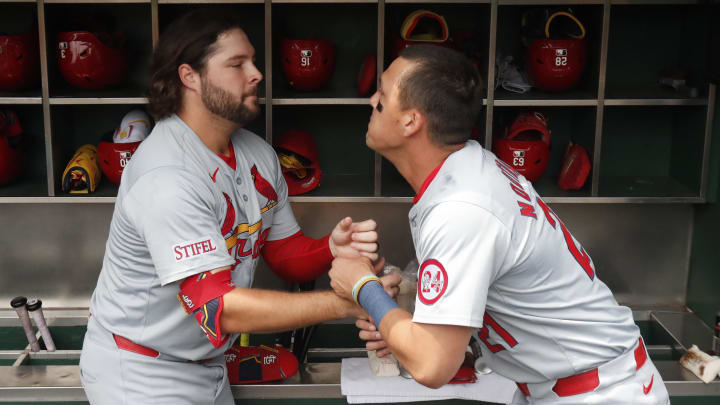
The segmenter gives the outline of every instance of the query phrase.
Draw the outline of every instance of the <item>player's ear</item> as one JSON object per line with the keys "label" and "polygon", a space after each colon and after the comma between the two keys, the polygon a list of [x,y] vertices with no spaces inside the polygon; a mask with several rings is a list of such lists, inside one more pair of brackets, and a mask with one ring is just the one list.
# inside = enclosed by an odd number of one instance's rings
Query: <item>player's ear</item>
{"label": "player's ear", "polygon": [[200,89],[201,83],[201,79],[199,73],[192,68],[189,64],[181,64],[178,68],[178,73],[180,80],[185,87],[191,90],[198,92]]}
{"label": "player's ear", "polygon": [[420,132],[424,127],[426,122],[425,117],[419,110],[415,109],[409,109],[403,113],[400,121],[403,128],[404,136],[411,136]]}

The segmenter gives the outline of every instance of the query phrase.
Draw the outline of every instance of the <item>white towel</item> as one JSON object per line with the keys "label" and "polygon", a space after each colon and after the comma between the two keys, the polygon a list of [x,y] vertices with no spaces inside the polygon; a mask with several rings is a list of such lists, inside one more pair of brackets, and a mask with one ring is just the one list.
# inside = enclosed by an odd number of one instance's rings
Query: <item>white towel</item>
{"label": "white towel", "polygon": [[496,90],[500,86],[509,91],[522,94],[530,90],[532,86],[528,82],[525,72],[521,71],[519,67],[513,62],[513,57],[511,56],[504,57],[501,55],[496,56],[496,82],[495,86]]}
{"label": "white towel", "polygon": [[517,387],[514,382],[494,373],[486,375],[478,375],[477,382],[468,384],[448,384],[438,389],[432,389],[424,386],[411,379],[406,379],[401,376],[389,377],[377,377],[372,374],[367,358],[346,358],[342,360],[341,375],[341,393],[347,397],[347,403],[383,403],[425,401],[448,399],[461,399],[491,402],[507,404],[511,402]]}

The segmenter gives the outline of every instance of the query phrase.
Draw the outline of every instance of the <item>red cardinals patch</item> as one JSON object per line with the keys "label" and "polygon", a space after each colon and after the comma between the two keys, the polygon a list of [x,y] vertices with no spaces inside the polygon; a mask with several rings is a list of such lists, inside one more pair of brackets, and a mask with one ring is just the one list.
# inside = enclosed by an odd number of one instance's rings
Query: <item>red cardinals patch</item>
{"label": "red cardinals patch", "polygon": [[236,218],[236,214],[232,200],[227,194],[223,192],[226,202],[227,208],[225,218],[222,225],[221,229],[221,233],[224,237],[233,230]]}
{"label": "red cardinals patch", "polygon": [[448,276],[446,271],[440,262],[434,259],[430,259],[423,262],[419,272],[418,287],[418,295],[421,302],[427,305],[431,305],[438,301],[447,289],[448,281]]}

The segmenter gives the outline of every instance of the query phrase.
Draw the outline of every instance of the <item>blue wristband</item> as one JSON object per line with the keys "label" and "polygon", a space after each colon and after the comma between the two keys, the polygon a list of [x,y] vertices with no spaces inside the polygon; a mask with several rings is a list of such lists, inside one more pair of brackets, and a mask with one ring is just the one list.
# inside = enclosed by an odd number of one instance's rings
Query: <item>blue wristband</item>
{"label": "blue wristband", "polygon": [[398,307],[397,303],[387,294],[380,282],[374,280],[366,283],[360,290],[358,294],[358,301],[363,308],[368,312],[373,319],[377,328],[379,329],[382,318],[391,310]]}

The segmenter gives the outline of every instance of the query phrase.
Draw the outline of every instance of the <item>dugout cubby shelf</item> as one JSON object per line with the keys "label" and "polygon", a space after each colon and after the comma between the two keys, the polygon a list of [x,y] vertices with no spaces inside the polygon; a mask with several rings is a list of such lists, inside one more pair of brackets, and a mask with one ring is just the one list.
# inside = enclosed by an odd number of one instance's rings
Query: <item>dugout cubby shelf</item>
{"label": "dugout cubby shelf", "polygon": [[544,199],[555,198],[592,197],[592,179],[590,175],[580,190],[562,190],[557,185],[557,180],[562,166],[565,149],[570,141],[584,147],[587,151],[592,165],[594,150],[594,132],[596,116],[596,107],[577,106],[573,107],[499,107],[494,110],[492,142],[504,134],[506,129],[520,113],[529,112],[538,112],[546,118],[548,128],[550,132],[550,152],[548,166],[542,177],[533,183],[534,188]]}
{"label": "dugout cubby shelf", "polygon": [[99,142],[110,138],[126,113],[135,109],[144,109],[142,105],[138,106],[121,104],[117,105],[65,105],[51,106],[52,126],[52,151],[55,164],[52,172],[54,181],[54,195],[60,197],[69,197],[81,199],[88,197],[116,197],[118,188],[102,175],[96,191],[89,194],[70,194],[62,191],[62,176],[66,166],[78,148],[85,144],[91,144],[97,146]]}
{"label": "dugout cubby shelf", "polygon": [[[366,56],[377,53],[377,4],[305,4],[294,3],[272,5],[272,46],[273,57],[272,85],[273,99],[353,99],[370,97],[369,94],[358,94],[357,83],[359,71]],[[334,47],[336,55],[332,74],[326,84],[318,90],[309,92],[297,90],[291,86],[284,72],[284,65],[289,62],[282,57],[283,39],[300,40],[313,39],[330,40]]]}
{"label": "dugout cubby shelf", "polygon": [[0,105],[0,110],[11,108],[17,115],[23,130],[23,137],[22,144],[26,151],[25,158],[21,175],[17,181],[8,185],[0,187],[0,199],[20,195],[34,197],[39,197],[47,195],[47,174],[45,168],[45,144],[42,107],[38,105]]}
{"label": "dugout cubby shelf", "polygon": [[[563,5],[553,6],[558,11],[565,11],[570,9],[582,23],[586,32],[585,40],[587,44],[587,63],[586,68],[577,85],[570,91],[559,93],[544,92],[534,88],[523,94],[519,94],[506,90],[500,86],[495,89],[495,100],[513,100],[530,102],[544,100],[570,101],[579,100],[586,103],[597,99],[598,95],[600,59],[602,48],[603,20],[603,6],[598,4],[582,5],[577,4]],[[498,10],[498,21],[503,23],[498,23],[496,37],[497,37],[495,59],[501,58],[512,57],[515,64],[524,70],[524,65],[526,50],[532,41],[531,37],[523,37],[521,30],[524,13],[537,13],[543,10],[548,6],[526,5],[499,5]],[[557,24],[567,24],[567,19],[560,17],[553,21],[552,29]]]}
{"label": "dugout cubby shelf", "polygon": [[[117,99],[135,99],[144,97],[148,81],[148,61],[152,51],[152,27],[151,8],[149,4],[46,4],[45,9],[45,37],[49,92],[50,99],[59,99],[64,98],[84,100],[95,103],[91,100],[108,98]],[[63,78],[60,71],[58,53],[58,34],[63,31],[88,30],[86,21],[75,21],[81,16],[91,16],[94,23],[98,23],[110,33],[123,32],[127,56],[127,73],[121,83],[105,90],[86,90],[73,87]]]}
{"label": "dugout cubby shelf", "polygon": [[[663,104],[665,100],[677,100],[689,104],[707,101],[708,91],[706,84],[708,21],[703,7],[688,5],[612,5],[611,10],[607,57],[606,96],[608,100],[619,99],[642,99],[657,100],[657,104]],[[688,85],[696,88],[698,96],[691,97],[686,93],[658,83],[665,69],[678,69],[686,73]]]}
{"label": "dugout cubby shelf", "polygon": [[[33,3],[0,3],[2,11],[0,14],[0,35],[19,35],[27,33],[33,30],[36,31],[37,12],[37,8]],[[0,91],[0,104],[39,104],[42,102],[41,83],[41,76],[39,70],[35,84],[29,88],[18,91]],[[31,56],[39,60],[40,53],[38,48],[37,54]]]}
{"label": "dugout cubby shelf", "polygon": [[705,116],[705,107],[692,106],[674,107],[639,106],[635,107],[610,107],[606,109],[602,149],[603,157],[600,166],[599,195],[611,197],[621,196],[652,197],[699,198],[701,190],[703,151],[702,146],[704,142],[703,123]]}
{"label": "dugout cubby shelf", "polygon": [[[490,150],[493,136],[504,116],[520,110],[538,110],[551,116],[553,139],[550,168],[535,186],[548,202],[607,203],[679,202],[698,203],[706,200],[710,139],[716,103],[716,86],[706,82],[706,32],[709,23],[700,0],[560,0],[555,2],[538,0],[265,0],[74,0],[0,1],[0,24],[19,23],[26,16],[36,19],[40,41],[41,81],[35,88],[16,93],[0,92],[0,108],[15,108],[33,122],[22,124],[32,129],[34,165],[39,173],[29,180],[0,188],[0,203],[62,203],[69,202],[114,203],[117,189],[101,184],[99,192],[78,198],[60,192],[60,176],[74,150],[83,142],[98,141],[103,131],[116,128],[124,111],[147,106],[148,59],[161,31],[180,14],[197,7],[230,7],[239,11],[256,53],[256,64],[265,77],[259,88],[262,115],[247,127],[270,142],[285,130],[301,125],[317,139],[324,176],[323,184],[311,193],[290,198],[294,201],[328,202],[363,201],[410,202],[414,193],[390,163],[366,147],[364,140],[370,114],[369,95],[357,95],[357,75],[365,55],[376,53],[380,71],[391,63],[394,43],[404,18],[414,10],[425,9],[444,15],[454,39],[463,31],[479,55],[476,63],[488,86],[484,110],[478,119],[479,141]],[[523,66],[520,19],[524,10],[544,6],[573,9],[586,27],[589,53],[587,69],[575,89],[558,95],[532,90],[522,95],[495,88],[495,57],[510,54]],[[66,84],[58,71],[56,34],[73,15],[94,12],[109,14],[127,37],[132,51],[128,77],[122,85],[100,92],[77,90]],[[281,66],[280,40],[287,37],[325,38],[335,41],[337,56],[334,74],[322,90],[306,93],[290,88]],[[583,139],[594,167],[583,190],[563,193],[555,184],[564,144],[568,139]],[[689,84],[699,90],[696,98],[657,83],[663,68],[685,68]],[[656,152],[651,163],[638,160],[643,145]]]}
{"label": "dugout cubby shelf", "polygon": [[373,197],[374,153],[365,146],[365,132],[370,111],[370,106],[340,105],[318,106],[297,105],[299,106],[283,106],[274,109],[274,135],[279,136],[291,129],[301,130],[310,134],[317,144],[320,163],[323,174],[320,186],[308,193],[301,195],[305,197]]}
{"label": "dugout cubby shelf", "polygon": [[2,92],[3,96],[0,96],[0,105],[37,105],[42,104],[42,97],[34,95],[30,92],[21,92],[12,94],[7,92]]}

